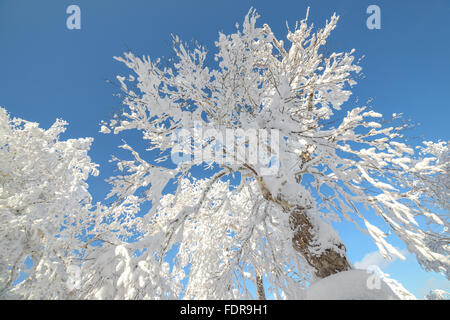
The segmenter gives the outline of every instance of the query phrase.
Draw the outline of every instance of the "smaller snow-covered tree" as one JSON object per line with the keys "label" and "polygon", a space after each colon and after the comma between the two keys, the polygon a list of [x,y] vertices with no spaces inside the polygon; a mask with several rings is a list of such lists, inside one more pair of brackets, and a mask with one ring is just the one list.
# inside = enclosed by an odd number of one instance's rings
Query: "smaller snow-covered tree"
{"label": "smaller snow-covered tree", "polygon": [[[92,163],[87,153],[93,140],[89,138],[71,139],[64,141],[59,140],[60,134],[65,131],[66,122],[58,120],[47,130],[39,128],[38,124],[15,118],[11,119],[4,108],[0,108],[0,293],[1,298],[13,297],[36,298],[67,297],[70,291],[66,285],[69,275],[68,271],[71,264],[78,265],[76,250],[80,250],[84,244],[80,237],[84,225],[88,220],[91,199],[86,181],[90,174],[97,174],[97,166]],[[15,282],[23,272],[30,276],[16,287]],[[29,265],[25,265],[26,258],[30,259]]]}

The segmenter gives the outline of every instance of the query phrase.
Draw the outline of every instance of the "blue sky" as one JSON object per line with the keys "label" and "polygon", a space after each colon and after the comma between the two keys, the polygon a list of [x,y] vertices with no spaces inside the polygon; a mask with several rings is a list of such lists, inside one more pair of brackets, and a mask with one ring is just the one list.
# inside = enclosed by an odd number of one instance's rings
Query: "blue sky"
{"label": "blue sky", "polygon": [[[361,64],[364,76],[354,90],[354,96],[364,102],[373,97],[373,109],[384,114],[401,113],[420,125],[410,135],[428,140],[449,139],[448,121],[450,114],[448,103],[450,96],[450,40],[450,26],[448,22],[450,11],[450,0],[411,1],[376,1],[352,0],[330,1],[326,0],[304,1],[195,0],[191,1],[167,0],[163,1],[131,0],[124,1],[90,0],[0,0],[0,106],[4,107],[14,116],[38,122],[47,129],[57,117],[69,121],[69,127],[63,138],[91,136],[95,138],[91,153],[93,160],[101,165],[101,176],[90,179],[90,191],[98,201],[108,193],[108,186],[103,180],[113,174],[113,166],[108,162],[112,154],[119,154],[117,147],[121,142],[118,136],[98,134],[100,121],[108,119],[120,105],[120,100],[113,96],[118,90],[105,81],[119,74],[128,74],[126,67],[111,58],[131,49],[137,55],[149,54],[152,58],[172,56],[170,34],[176,34],[186,41],[196,40],[213,52],[218,31],[232,32],[236,21],[240,23],[251,6],[255,7],[261,16],[260,23],[268,23],[277,36],[282,37],[286,32],[285,21],[292,25],[305,16],[306,8],[310,6],[310,21],[320,27],[335,11],[342,17],[328,44],[329,50],[340,51],[355,48],[357,57],[365,56]],[[449,288],[449,283],[439,274],[423,272],[410,255],[406,261],[382,262],[383,270],[399,281],[420,298],[431,287]],[[352,262],[361,261],[366,254],[377,250],[367,235],[360,234],[351,224],[344,223],[338,227]],[[76,3],[81,9],[81,30],[67,30],[66,25],[66,7]],[[381,9],[381,30],[369,30],[366,26],[366,7],[376,3]],[[129,134],[127,140],[137,144],[138,135]],[[394,240],[394,244],[402,248],[402,244]]]}

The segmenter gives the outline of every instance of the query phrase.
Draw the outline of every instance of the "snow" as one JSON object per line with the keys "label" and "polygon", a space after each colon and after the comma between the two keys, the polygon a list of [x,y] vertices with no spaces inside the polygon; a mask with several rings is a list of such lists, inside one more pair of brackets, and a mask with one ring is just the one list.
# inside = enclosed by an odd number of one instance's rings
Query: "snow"
{"label": "snow", "polygon": [[363,270],[351,270],[349,271],[341,272],[319,280],[311,284],[306,290],[305,298],[308,300],[399,300],[398,295],[382,280],[374,273]]}
{"label": "snow", "polygon": [[447,292],[441,289],[434,289],[436,290],[431,290],[428,294],[427,293],[426,300],[450,300],[450,296],[449,292]]}

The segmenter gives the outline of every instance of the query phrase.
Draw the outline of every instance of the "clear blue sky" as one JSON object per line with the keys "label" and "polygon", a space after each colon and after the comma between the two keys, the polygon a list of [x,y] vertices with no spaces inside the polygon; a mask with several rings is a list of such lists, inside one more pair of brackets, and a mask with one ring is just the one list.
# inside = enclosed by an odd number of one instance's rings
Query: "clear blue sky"
{"label": "clear blue sky", "polygon": [[[331,51],[355,49],[357,57],[365,55],[362,65],[364,75],[353,93],[362,102],[374,97],[373,109],[384,114],[403,113],[420,125],[412,134],[430,140],[449,140],[450,58],[450,0],[411,1],[317,0],[313,1],[295,0],[259,1],[239,0],[167,0],[163,1],[133,0],[108,1],[104,0],[0,0],[0,104],[14,116],[38,122],[47,129],[57,117],[70,122],[64,138],[90,136],[95,138],[91,154],[92,159],[101,165],[101,176],[90,180],[90,189],[96,200],[102,200],[109,187],[102,181],[113,174],[112,166],[108,161],[120,143],[118,136],[98,134],[99,122],[110,117],[121,103],[114,95],[117,89],[105,81],[119,74],[129,74],[123,65],[111,59],[129,49],[140,55],[147,54],[154,58],[172,56],[170,34],[176,34],[186,41],[197,40],[213,53],[218,31],[233,32],[235,22],[241,22],[251,6],[255,7],[261,16],[260,23],[268,23],[279,37],[284,36],[286,20],[292,25],[305,16],[306,8],[310,6],[310,21],[319,27],[336,11],[342,18],[328,45]],[[396,261],[382,268],[420,298],[430,286],[448,288],[449,282],[439,275],[422,271],[411,256],[405,261]],[[359,261],[368,253],[377,249],[367,236],[361,234],[353,227],[345,223],[337,228],[346,245],[351,262]],[[66,25],[66,9],[71,3],[81,7],[81,30],[67,30]],[[381,30],[366,29],[366,7],[376,3],[381,9]],[[404,247],[394,239],[394,245]]]}

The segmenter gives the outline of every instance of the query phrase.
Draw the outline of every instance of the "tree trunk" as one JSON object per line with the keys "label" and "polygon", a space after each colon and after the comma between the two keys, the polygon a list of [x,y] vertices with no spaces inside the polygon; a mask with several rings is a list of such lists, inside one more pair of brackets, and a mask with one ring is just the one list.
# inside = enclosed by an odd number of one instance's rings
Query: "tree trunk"
{"label": "tree trunk", "polygon": [[255,171],[256,179],[261,190],[263,197],[267,200],[276,203],[281,206],[286,213],[290,215],[289,218],[290,226],[294,233],[292,240],[294,249],[304,256],[307,262],[316,269],[315,274],[317,278],[323,278],[333,274],[352,269],[345,255],[346,247],[341,243],[335,245],[336,250],[331,249],[327,249],[319,255],[315,254],[314,246],[318,246],[314,242],[314,227],[306,213],[306,209],[299,206],[292,205],[282,199],[282,195],[278,195],[277,197],[273,197],[262,178],[257,176]]}
{"label": "tree trunk", "polygon": [[312,232],[313,226],[310,220],[302,208],[294,207],[290,213],[290,224],[294,234],[292,241],[295,249],[304,256],[308,263],[316,269],[315,275],[320,278],[323,278],[333,274],[352,269],[345,255],[345,246],[341,243],[336,245],[337,249],[344,252],[342,256],[340,252],[330,249],[326,249],[322,254],[318,255],[314,254],[313,247],[314,235]]}
{"label": "tree trunk", "polygon": [[262,276],[258,273],[257,272],[256,278],[257,292],[259,301],[260,300],[266,300],[265,293],[264,285],[263,284],[263,280]]}

